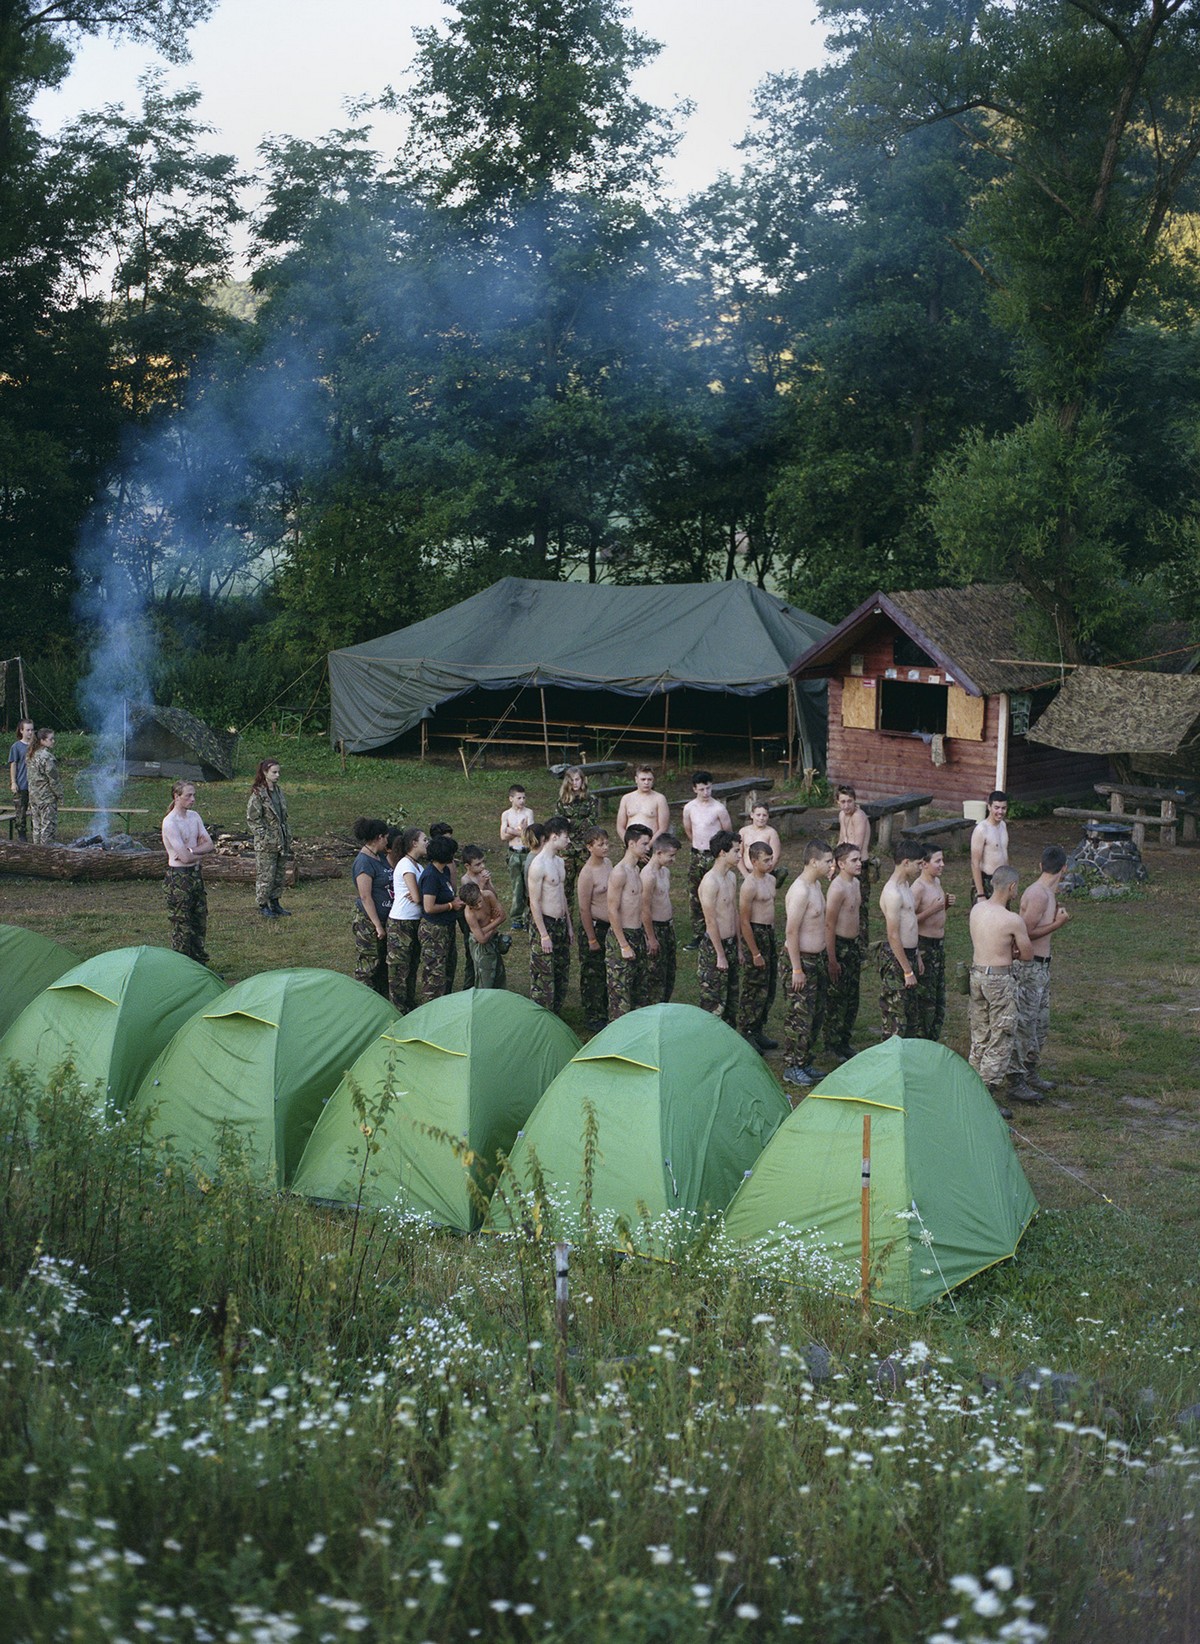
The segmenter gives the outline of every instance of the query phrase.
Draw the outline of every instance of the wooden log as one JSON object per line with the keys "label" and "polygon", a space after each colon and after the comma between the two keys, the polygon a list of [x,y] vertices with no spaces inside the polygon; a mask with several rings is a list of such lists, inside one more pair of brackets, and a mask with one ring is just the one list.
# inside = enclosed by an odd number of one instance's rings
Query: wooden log
{"label": "wooden log", "polygon": [[[0,874],[16,874],[49,879],[108,881],[163,878],[167,859],[163,851],[123,852],[34,845],[0,840]],[[241,857],[215,855],[204,858],[203,875],[209,883],[224,882],[254,883],[256,866],[252,855]],[[285,867],[285,883],[292,886],[299,880],[335,879],[348,872],[347,862],[333,858],[311,858],[298,864],[292,859]]]}

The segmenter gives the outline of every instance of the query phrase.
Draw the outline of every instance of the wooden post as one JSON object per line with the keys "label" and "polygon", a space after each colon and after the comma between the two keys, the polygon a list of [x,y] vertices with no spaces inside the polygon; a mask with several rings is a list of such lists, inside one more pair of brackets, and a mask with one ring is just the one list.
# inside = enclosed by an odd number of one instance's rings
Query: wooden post
{"label": "wooden post", "polygon": [[752,717],[752,712],[749,698],[747,701],[747,729],[749,760],[749,767],[752,771],[754,767],[754,747]]}
{"label": "wooden post", "polygon": [[556,1281],[555,1298],[555,1314],[557,1337],[556,1370],[556,1389],[559,1410],[565,1410],[569,1405],[567,1374],[567,1366],[569,1323],[569,1243],[560,1242],[555,1244]]}
{"label": "wooden post", "polygon": [[864,1313],[869,1312],[870,1300],[870,1194],[871,1152],[870,1139],[871,1121],[869,1113],[863,1115],[861,1183],[861,1299]]}
{"label": "wooden post", "polygon": [[669,717],[670,695],[669,691],[664,691],[664,711],[662,757],[661,762],[665,772],[668,758],[669,730]]}
{"label": "wooden post", "polygon": [[426,758],[428,741],[427,730],[427,722],[423,717],[420,723],[420,759],[423,763]]}
{"label": "wooden post", "polygon": [[551,765],[550,751],[544,687],[539,689],[543,727],[545,760],[547,768]]}
{"label": "wooden post", "polygon": [[795,732],[795,711],[794,688],[790,678],[785,686],[786,694],[786,767],[789,784],[793,775],[793,751]]}
{"label": "wooden post", "polygon": [[1176,843],[1176,832],[1175,823],[1177,819],[1176,803],[1172,800],[1164,799],[1161,803],[1161,814],[1164,820],[1164,824],[1160,830],[1160,841],[1164,847],[1173,848]]}
{"label": "wooden post", "polygon": [[340,755],[341,771],[343,777],[346,773],[346,763],[345,744],[344,739],[339,739],[338,743],[338,747]]}

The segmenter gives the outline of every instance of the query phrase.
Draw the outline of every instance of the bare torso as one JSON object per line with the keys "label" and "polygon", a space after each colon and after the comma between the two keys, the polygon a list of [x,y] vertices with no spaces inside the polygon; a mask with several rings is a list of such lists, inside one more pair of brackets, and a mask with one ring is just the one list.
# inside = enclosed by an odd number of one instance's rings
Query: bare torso
{"label": "bare torso", "polygon": [[667,867],[657,868],[653,862],[648,862],[641,870],[641,878],[643,889],[643,897],[648,898],[651,921],[664,922],[673,918],[673,911],[670,896],[670,871]]}

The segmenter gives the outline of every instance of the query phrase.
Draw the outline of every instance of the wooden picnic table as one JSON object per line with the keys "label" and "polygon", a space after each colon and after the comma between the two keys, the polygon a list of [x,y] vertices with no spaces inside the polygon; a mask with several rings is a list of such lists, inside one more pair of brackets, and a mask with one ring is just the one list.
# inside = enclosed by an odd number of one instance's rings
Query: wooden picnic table
{"label": "wooden picnic table", "polygon": [[902,834],[919,826],[921,808],[933,803],[932,793],[908,793],[874,801],[860,802],[860,808],[870,820],[872,829],[870,845],[882,853],[890,851],[896,816],[903,816]]}
{"label": "wooden picnic table", "polygon": [[[1095,784],[1095,792],[1107,798],[1110,815],[1127,819],[1134,824],[1134,840],[1140,850],[1144,840],[1146,826],[1159,826],[1161,843],[1169,849],[1176,845],[1175,825],[1182,813],[1182,839],[1189,842],[1196,840],[1196,817],[1200,810],[1200,803],[1171,789],[1108,782]],[[1131,813],[1125,809],[1127,800],[1140,807],[1158,802],[1159,812],[1157,817],[1139,808]]]}
{"label": "wooden picnic table", "polygon": [[[58,806],[58,815],[109,815],[122,819],[125,833],[130,831],[130,818],[134,816],[144,816],[151,813],[147,809],[130,807]],[[16,813],[12,810],[2,810],[0,814],[0,823],[8,822],[8,840],[13,841]]]}
{"label": "wooden picnic table", "polygon": [[574,766],[569,762],[560,762],[547,767],[549,773],[561,780],[569,769],[578,767],[589,780],[594,775],[601,775],[629,769],[630,760],[609,760],[586,763]]}
{"label": "wooden picnic table", "polygon": [[954,838],[962,838],[964,843],[968,842],[964,837],[970,829],[972,832],[976,825],[974,819],[949,816],[951,817],[935,817],[912,826],[904,826],[901,831],[901,837],[920,841],[929,840],[936,840],[948,835]]}

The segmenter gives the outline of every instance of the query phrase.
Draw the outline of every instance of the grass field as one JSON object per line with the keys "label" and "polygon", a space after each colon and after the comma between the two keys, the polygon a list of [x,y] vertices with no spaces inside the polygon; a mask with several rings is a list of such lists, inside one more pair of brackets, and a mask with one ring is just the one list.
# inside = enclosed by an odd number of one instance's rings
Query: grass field
{"label": "grass field", "polygon": [[[555,1359],[552,1252],[538,1242],[459,1239],[390,1216],[339,1216],[254,1190],[231,1168],[205,1192],[117,1124],[100,1124],[66,1075],[43,1085],[9,1074],[0,1129],[0,1565],[8,1591],[0,1637],[168,1640],[658,1638],[1189,1640],[1200,1636],[1195,1509],[1200,1477],[1197,1262],[1200,1095],[1200,852],[1150,850],[1151,884],[1128,900],[1080,902],[1056,945],[1054,1013],[1045,1069],[1060,1085],[1043,1107],[1018,1113],[1016,1148],[1042,1208],[1017,1257],[916,1318],[860,1309],[750,1274],[736,1256],[705,1244],[671,1265],[624,1261],[587,1239],[572,1254],[571,1356]],[[459,840],[493,845],[512,773],[348,759],[308,740],[275,748],[298,835],[346,838],[357,814],[453,823]],[[226,980],[295,963],[351,970],[349,880],[304,882],[287,899],[295,918],[261,922],[249,886],[210,885],[210,952]],[[84,954],[168,937],[158,883],[88,884],[0,877],[0,920],[43,931]],[[208,825],[241,829],[247,780],[201,790]],[[1013,861],[1026,872],[1060,828],[1051,818],[1013,826]],[[880,1020],[866,972],[856,1045],[871,1043]],[[966,1053],[965,1000],[952,995],[946,1042]],[[552,779],[525,772],[538,816],[552,810]],[[950,961],[964,954],[965,895],[949,927]],[[528,991],[520,936],[509,958],[510,984]],[[160,789],[138,783],[128,803],[166,808]],[[946,885],[966,891],[965,857],[951,857]],[[686,954],[677,997],[696,1002]],[[60,737],[69,770],[83,745]],[[667,793],[686,797],[686,781],[669,772]],[[573,988],[566,1019],[583,1027]]]}

